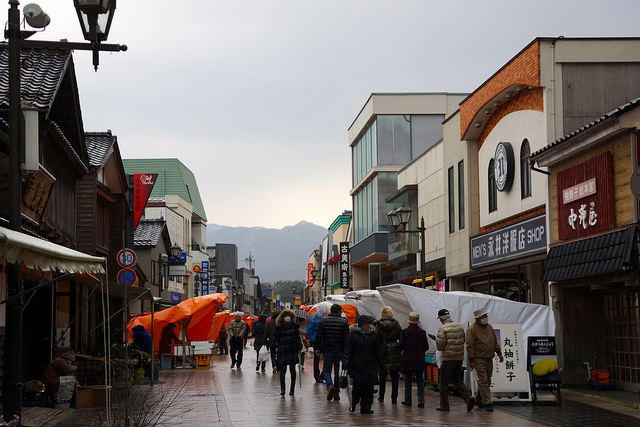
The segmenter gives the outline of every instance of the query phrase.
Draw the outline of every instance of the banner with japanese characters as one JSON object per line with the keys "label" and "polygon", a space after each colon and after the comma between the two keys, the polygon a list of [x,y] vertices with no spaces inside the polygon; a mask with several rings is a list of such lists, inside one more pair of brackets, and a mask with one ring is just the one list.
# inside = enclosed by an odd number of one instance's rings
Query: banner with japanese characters
{"label": "banner with japanese characters", "polygon": [[557,177],[557,193],[558,231],[559,239],[563,240],[595,233],[613,228],[615,224],[613,189],[613,169],[611,152],[607,151],[581,163],[558,172]]}
{"label": "banner with japanese characters", "polygon": [[136,173],[134,176],[134,230],[136,229],[155,183],[158,175],[157,173],[145,174]]}
{"label": "banner with japanese characters", "polygon": [[493,359],[494,365],[491,387],[492,392],[529,392],[526,355],[525,355],[521,324],[492,324],[504,358],[504,362],[500,363],[497,356]]}
{"label": "banner with japanese characters", "polygon": [[532,336],[528,338],[528,352],[532,386],[534,390],[558,390],[560,386],[559,370],[556,346],[555,337],[551,336],[535,337]]}
{"label": "banner with japanese characters", "polygon": [[340,248],[340,284],[340,289],[349,289],[350,285],[349,284],[349,242],[340,242],[339,248]]}

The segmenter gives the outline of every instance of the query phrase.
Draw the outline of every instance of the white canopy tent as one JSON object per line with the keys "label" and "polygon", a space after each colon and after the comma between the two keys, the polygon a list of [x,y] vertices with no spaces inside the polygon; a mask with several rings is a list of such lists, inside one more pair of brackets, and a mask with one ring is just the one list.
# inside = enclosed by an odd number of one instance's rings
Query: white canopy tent
{"label": "white canopy tent", "polygon": [[[441,292],[400,284],[379,287],[378,290],[385,304],[391,306],[394,312],[394,316],[400,323],[403,328],[407,326],[408,317],[410,312],[416,312],[420,314],[421,327],[429,334],[436,334],[441,325],[437,317],[438,311],[443,308],[448,309],[453,320],[461,324],[466,331],[469,324],[475,321],[473,313],[476,308],[484,308],[489,314],[490,323],[521,324],[525,344],[529,336],[555,336],[556,327],[555,319],[551,307],[542,305],[517,302],[494,296],[472,292],[455,291],[451,292]],[[435,349],[435,343],[430,338],[430,350]]]}
{"label": "white canopy tent", "polygon": [[381,297],[379,292],[376,290],[363,290],[361,291],[350,291],[345,294],[345,303],[356,306],[359,313],[361,314],[365,313],[373,316],[378,320],[380,317],[382,308],[385,306],[384,302]]}

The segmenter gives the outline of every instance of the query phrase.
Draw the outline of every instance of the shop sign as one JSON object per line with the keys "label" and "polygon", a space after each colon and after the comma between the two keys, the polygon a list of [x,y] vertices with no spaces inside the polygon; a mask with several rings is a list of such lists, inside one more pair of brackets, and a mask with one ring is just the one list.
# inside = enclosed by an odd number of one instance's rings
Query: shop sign
{"label": "shop sign", "polygon": [[547,247],[546,226],[546,215],[537,216],[475,237],[470,240],[471,260],[471,267],[476,268],[481,266],[493,264],[523,257],[538,253],[542,253],[546,251]]}
{"label": "shop sign", "polygon": [[492,324],[504,358],[504,362],[500,363],[498,357],[494,357],[493,361],[494,365],[491,388],[492,392],[529,392],[527,370],[522,335],[522,329],[520,324]]}
{"label": "shop sign", "polygon": [[314,279],[312,273],[313,268],[314,270],[314,264],[312,263],[308,263],[307,272],[307,283],[309,287],[313,287],[314,283]]}
{"label": "shop sign", "polygon": [[170,301],[173,303],[179,303],[182,301],[186,300],[186,295],[174,292],[170,292]]}
{"label": "shop sign", "polygon": [[[535,394],[535,390],[558,390],[560,385],[559,377],[557,353],[555,339],[553,336],[545,336],[541,337],[528,337],[528,359],[529,371],[531,374],[531,383]],[[537,369],[533,368],[537,363]]]}
{"label": "shop sign", "polygon": [[206,261],[201,261],[201,271],[200,275],[201,287],[201,295],[208,295],[210,290],[209,287],[209,262],[208,260]]}
{"label": "shop sign", "polygon": [[349,242],[340,242],[340,287],[343,289],[349,289]]}
{"label": "shop sign", "polygon": [[557,177],[557,191],[558,233],[560,241],[587,235],[613,228],[615,219],[613,193],[612,157],[610,152],[605,152],[582,163],[558,172]]}
{"label": "shop sign", "polygon": [[182,264],[178,265],[174,265],[170,264],[169,267],[169,276],[186,276],[187,274],[186,269],[186,265]]}

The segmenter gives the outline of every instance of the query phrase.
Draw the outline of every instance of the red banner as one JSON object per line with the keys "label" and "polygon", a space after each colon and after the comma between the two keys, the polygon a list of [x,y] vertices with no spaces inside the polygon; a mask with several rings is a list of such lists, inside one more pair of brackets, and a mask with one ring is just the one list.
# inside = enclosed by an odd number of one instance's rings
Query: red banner
{"label": "red banner", "polygon": [[140,219],[157,178],[158,174],[134,174],[134,231],[137,227]]}
{"label": "red banner", "polygon": [[314,279],[312,274],[311,272],[314,268],[314,264],[312,263],[308,263],[307,278],[307,283],[309,287],[312,287],[314,283]]}

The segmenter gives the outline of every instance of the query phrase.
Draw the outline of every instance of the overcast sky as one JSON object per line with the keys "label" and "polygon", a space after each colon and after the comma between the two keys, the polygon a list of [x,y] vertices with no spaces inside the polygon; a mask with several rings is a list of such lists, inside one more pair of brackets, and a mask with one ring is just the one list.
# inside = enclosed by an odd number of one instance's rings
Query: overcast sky
{"label": "overcast sky", "polygon": [[[327,228],[344,209],[351,209],[351,174],[347,130],[372,92],[472,92],[536,37],[639,36],[640,1],[566,0],[515,1],[347,0],[225,0],[119,0],[107,43],[127,44],[128,52],[101,53],[98,73],[93,72],[91,53],[78,51],[74,55],[85,131],[111,130],[117,137],[123,158],[178,158],[195,174],[210,224],[279,228],[306,220]],[[51,26],[31,39],[83,41],[72,0],[38,0],[38,4],[51,16]]]}

